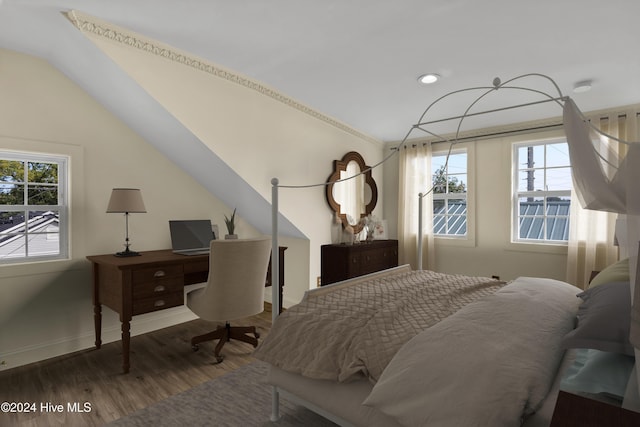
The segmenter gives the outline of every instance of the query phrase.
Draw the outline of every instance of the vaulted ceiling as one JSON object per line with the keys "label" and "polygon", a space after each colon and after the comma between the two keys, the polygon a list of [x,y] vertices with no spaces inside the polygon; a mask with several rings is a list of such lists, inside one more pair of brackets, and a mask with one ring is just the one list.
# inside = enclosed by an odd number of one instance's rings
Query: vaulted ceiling
{"label": "vaulted ceiling", "polygon": [[[89,43],[61,12],[74,9],[115,24],[203,58],[258,81],[322,113],[382,141],[401,140],[429,104],[449,91],[478,86],[490,87],[495,76],[505,80],[526,73],[542,73],[554,79],[563,94],[572,96],[581,110],[588,111],[640,103],[640,58],[638,54],[640,3],[636,0],[551,0],[529,1],[497,0],[416,0],[382,1],[360,0],[278,0],[262,1],[180,0],[0,0],[0,46],[45,58],[107,107],[122,108],[126,88],[131,86],[128,76],[111,65],[96,47]],[[484,117],[470,128],[558,116],[561,112],[551,104],[530,109],[521,109]],[[477,94],[470,93],[464,98],[454,99],[429,113],[429,120],[460,114]],[[532,99],[512,92],[483,101],[478,110],[495,108]],[[542,79],[533,78],[517,82],[555,95],[555,88]],[[429,71],[442,76],[434,85],[419,85],[416,77]],[[572,93],[575,82],[591,79],[593,88],[586,93]],[[144,122],[153,118],[140,116],[130,121]],[[115,86],[124,88],[121,93],[112,91]],[[113,84],[100,84],[106,79]]]}

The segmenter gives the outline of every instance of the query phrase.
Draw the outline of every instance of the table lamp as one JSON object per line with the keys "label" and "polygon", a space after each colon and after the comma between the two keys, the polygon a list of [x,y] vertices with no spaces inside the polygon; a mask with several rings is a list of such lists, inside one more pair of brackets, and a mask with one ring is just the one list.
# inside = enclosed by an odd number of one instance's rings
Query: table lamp
{"label": "table lamp", "polygon": [[128,219],[129,213],[146,213],[146,209],[142,197],[140,189],[124,188],[113,188],[106,213],[125,213],[125,251],[118,252],[114,255],[120,257],[139,256],[140,253],[130,250],[130,245],[128,231]]}

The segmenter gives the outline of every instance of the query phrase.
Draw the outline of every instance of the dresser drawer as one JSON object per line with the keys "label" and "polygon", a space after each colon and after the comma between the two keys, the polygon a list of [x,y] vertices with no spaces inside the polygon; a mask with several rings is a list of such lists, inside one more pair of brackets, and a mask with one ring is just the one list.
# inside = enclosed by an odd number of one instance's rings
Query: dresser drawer
{"label": "dresser drawer", "polygon": [[184,287],[184,280],[182,276],[172,277],[160,278],[150,281],[142,283],[134,282],[132,286],[132,296],[134,301],[137,300],[173,292],[183,291]]}
{"label": "dresser drawer", "polygon": [[179,306],[184,303],[184,295],[183,291],[178,292],[166,293],[161,295],[157,295],[149,298],[145,298],[133,301],[132,315],[136,315],[146,313],[171,307]]}
{"label": "dresser drawer", "polygon": [[351,245],[338,244],[326,245],[321,246],[321,284],[324,285],[351,278],[396,266],[398,265],[398,244],[397,240],[381,240]]}
{"label": "dresser drawer", "polygon": [[160,279],[178,276],[182,276],[183,272],[183,265],[165,265],[167,266],[144,268],[133,270],[132,275],[133,283],[138,283],[149,282]]}

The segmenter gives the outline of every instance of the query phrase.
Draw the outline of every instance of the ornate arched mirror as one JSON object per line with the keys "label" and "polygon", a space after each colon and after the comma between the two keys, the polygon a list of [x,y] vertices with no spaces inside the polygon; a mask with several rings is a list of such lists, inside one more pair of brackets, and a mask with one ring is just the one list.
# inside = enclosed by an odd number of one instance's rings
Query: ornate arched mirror
{"label": "ornate arched mirror", "polygon": [[328,202],[331,207],[341,219],[344,228],[349,225],[353,228],[355,233],[359,233],[363,227],[360,219],[370,214],[376,206],[377,200],[377,187],[372,175],[370,167],[366,165],[363,158],[359,153],[353,151],[346,154],[341,160],[334,160],[334,171],[327,180],[326,197]]}

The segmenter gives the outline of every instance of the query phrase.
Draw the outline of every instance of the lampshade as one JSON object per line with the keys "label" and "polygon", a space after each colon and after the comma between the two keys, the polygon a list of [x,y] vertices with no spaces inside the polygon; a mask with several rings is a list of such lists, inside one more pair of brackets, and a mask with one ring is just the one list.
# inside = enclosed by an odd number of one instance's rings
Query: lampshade
{"label": "lampshade", "polygon": [[106,213],[146,213],[146,209],[142,197],[140,189],[124,188],[113,188]]}

